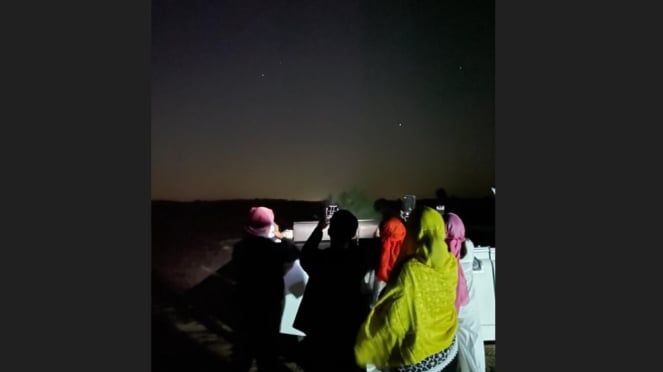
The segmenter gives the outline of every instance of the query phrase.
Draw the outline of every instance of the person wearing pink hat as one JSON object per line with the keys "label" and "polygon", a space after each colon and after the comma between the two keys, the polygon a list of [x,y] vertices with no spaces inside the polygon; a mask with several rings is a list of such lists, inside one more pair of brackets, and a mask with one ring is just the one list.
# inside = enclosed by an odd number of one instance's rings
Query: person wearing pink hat
{"label": "person wearing pink hat", "polygon": [[458,281],[456,303],[458,315],[458,328],[457,332],[458,350],[458,372],[482,372],[486,371],[484,343],[481,332],[480,312],[475,299],[475,289],[473,285],[473,274],[474,246],[471,241],[465,237],[465,227],[463,222],[457,214],[449,212],[443,216],[446,223],[446,241],[450,251],[458,261]]}
{"label": "person wearing pink hat", "polygon": [[233,371],[248,372],[255,358],[259,371],[280,371],[284,369],[278,358],[280,325],[284,303],[284,276],[288,268],[299,257],[299,251],[294,245],[284,238],[274,220],[274,212],[266,207],[254,207],[250,209],[245,227],[246,236],[235,245],[231,259],[237,270],[238,323],[235,330],[238,336],[232,359]]}
{"label": "person wearing pink hat", "polygon": [[245,227],[245,231],[249,234],[254,236],[270,238],[271,239],[283,239],[284,237],[280,231],[278,226],[274,221],[274,214],[272,210],[266,207],[254,207],[250,209],[248,222]]}

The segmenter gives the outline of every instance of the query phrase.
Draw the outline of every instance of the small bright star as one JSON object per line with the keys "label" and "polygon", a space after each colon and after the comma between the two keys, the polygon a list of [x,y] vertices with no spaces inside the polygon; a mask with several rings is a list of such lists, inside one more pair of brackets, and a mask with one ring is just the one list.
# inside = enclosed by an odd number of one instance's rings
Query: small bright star
{"label": "small bright star", "polygon": [[266,75],[263,73],[262,72],[261,77],[264,77]]}
{"label": "small bright star", "polygon": [[398,125],[400,127],[402,127],[402,123],[399,122]]}
{"label": "small bright star", "polygon": [[462,70],[464,68],[461,66],[459,66],[459,70]]}

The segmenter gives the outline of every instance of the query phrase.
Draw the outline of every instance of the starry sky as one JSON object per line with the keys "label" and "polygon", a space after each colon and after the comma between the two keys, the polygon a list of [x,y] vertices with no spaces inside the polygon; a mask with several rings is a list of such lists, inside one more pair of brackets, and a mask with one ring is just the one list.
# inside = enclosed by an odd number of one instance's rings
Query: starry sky
{"label": "starry sky", "polygon": [[418,0],[403,1],[239,0],[152,0],[152,60],[151,191],[153,200],[200,200],[270,198],[298,200],[320,200],[343,191],[360,190],[373,198],[396,198],[406,193],[431,198],[438,187],[444,187],[449,195],[472,197],[488,195],[495,182],[494,37],[494,1]]}

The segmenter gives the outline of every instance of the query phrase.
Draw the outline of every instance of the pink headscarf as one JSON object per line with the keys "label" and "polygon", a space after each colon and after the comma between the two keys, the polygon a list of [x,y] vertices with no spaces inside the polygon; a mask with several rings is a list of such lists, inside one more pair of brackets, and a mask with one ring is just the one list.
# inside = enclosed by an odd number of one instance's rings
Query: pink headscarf
{"label": "pink headscarf", "polygon": [[448,213],[447,217],[446,226],[447,232],[445,240],[452,254],[456,257],[458,264],[458,280],[456,302],[456,310],[458,311],[462,305],[466,305],[469,301],[469,297],[467,285],[461,264],[460,263],[460,256],[462,244],[465,240],[465,228],[463,223],[459,216],[453,213]]}
{"label": "pink headscarf", "polygon": [[251,235],[263,237],[271,237],[274,227],[274,212],[269,208],[260,206],[262,207],[254,207],[249,210],[248,222],[244,229]]}

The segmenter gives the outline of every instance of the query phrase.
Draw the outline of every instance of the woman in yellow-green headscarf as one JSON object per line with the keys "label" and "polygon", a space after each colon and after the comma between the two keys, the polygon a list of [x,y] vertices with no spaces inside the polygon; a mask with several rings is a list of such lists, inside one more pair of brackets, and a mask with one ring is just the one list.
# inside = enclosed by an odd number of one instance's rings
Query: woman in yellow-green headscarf
{"label": "woman in yellow-green headscarf", "polygon": [[409,218],[407,224],[407,233],[402,251],[404,255],[393,272],[381,296],[360,328],[355,347],[356,362],[361,366],[373,365],[381,370],[405,372],[427,372],[454,371],[456,367],[456,356],[458,348],[456,343],[457,317],[455,305],[458,277],[458,269],[456,259],[449,251],[445,241],[446,229],[442,216],[434,209],[427,207],[416,208]]}

